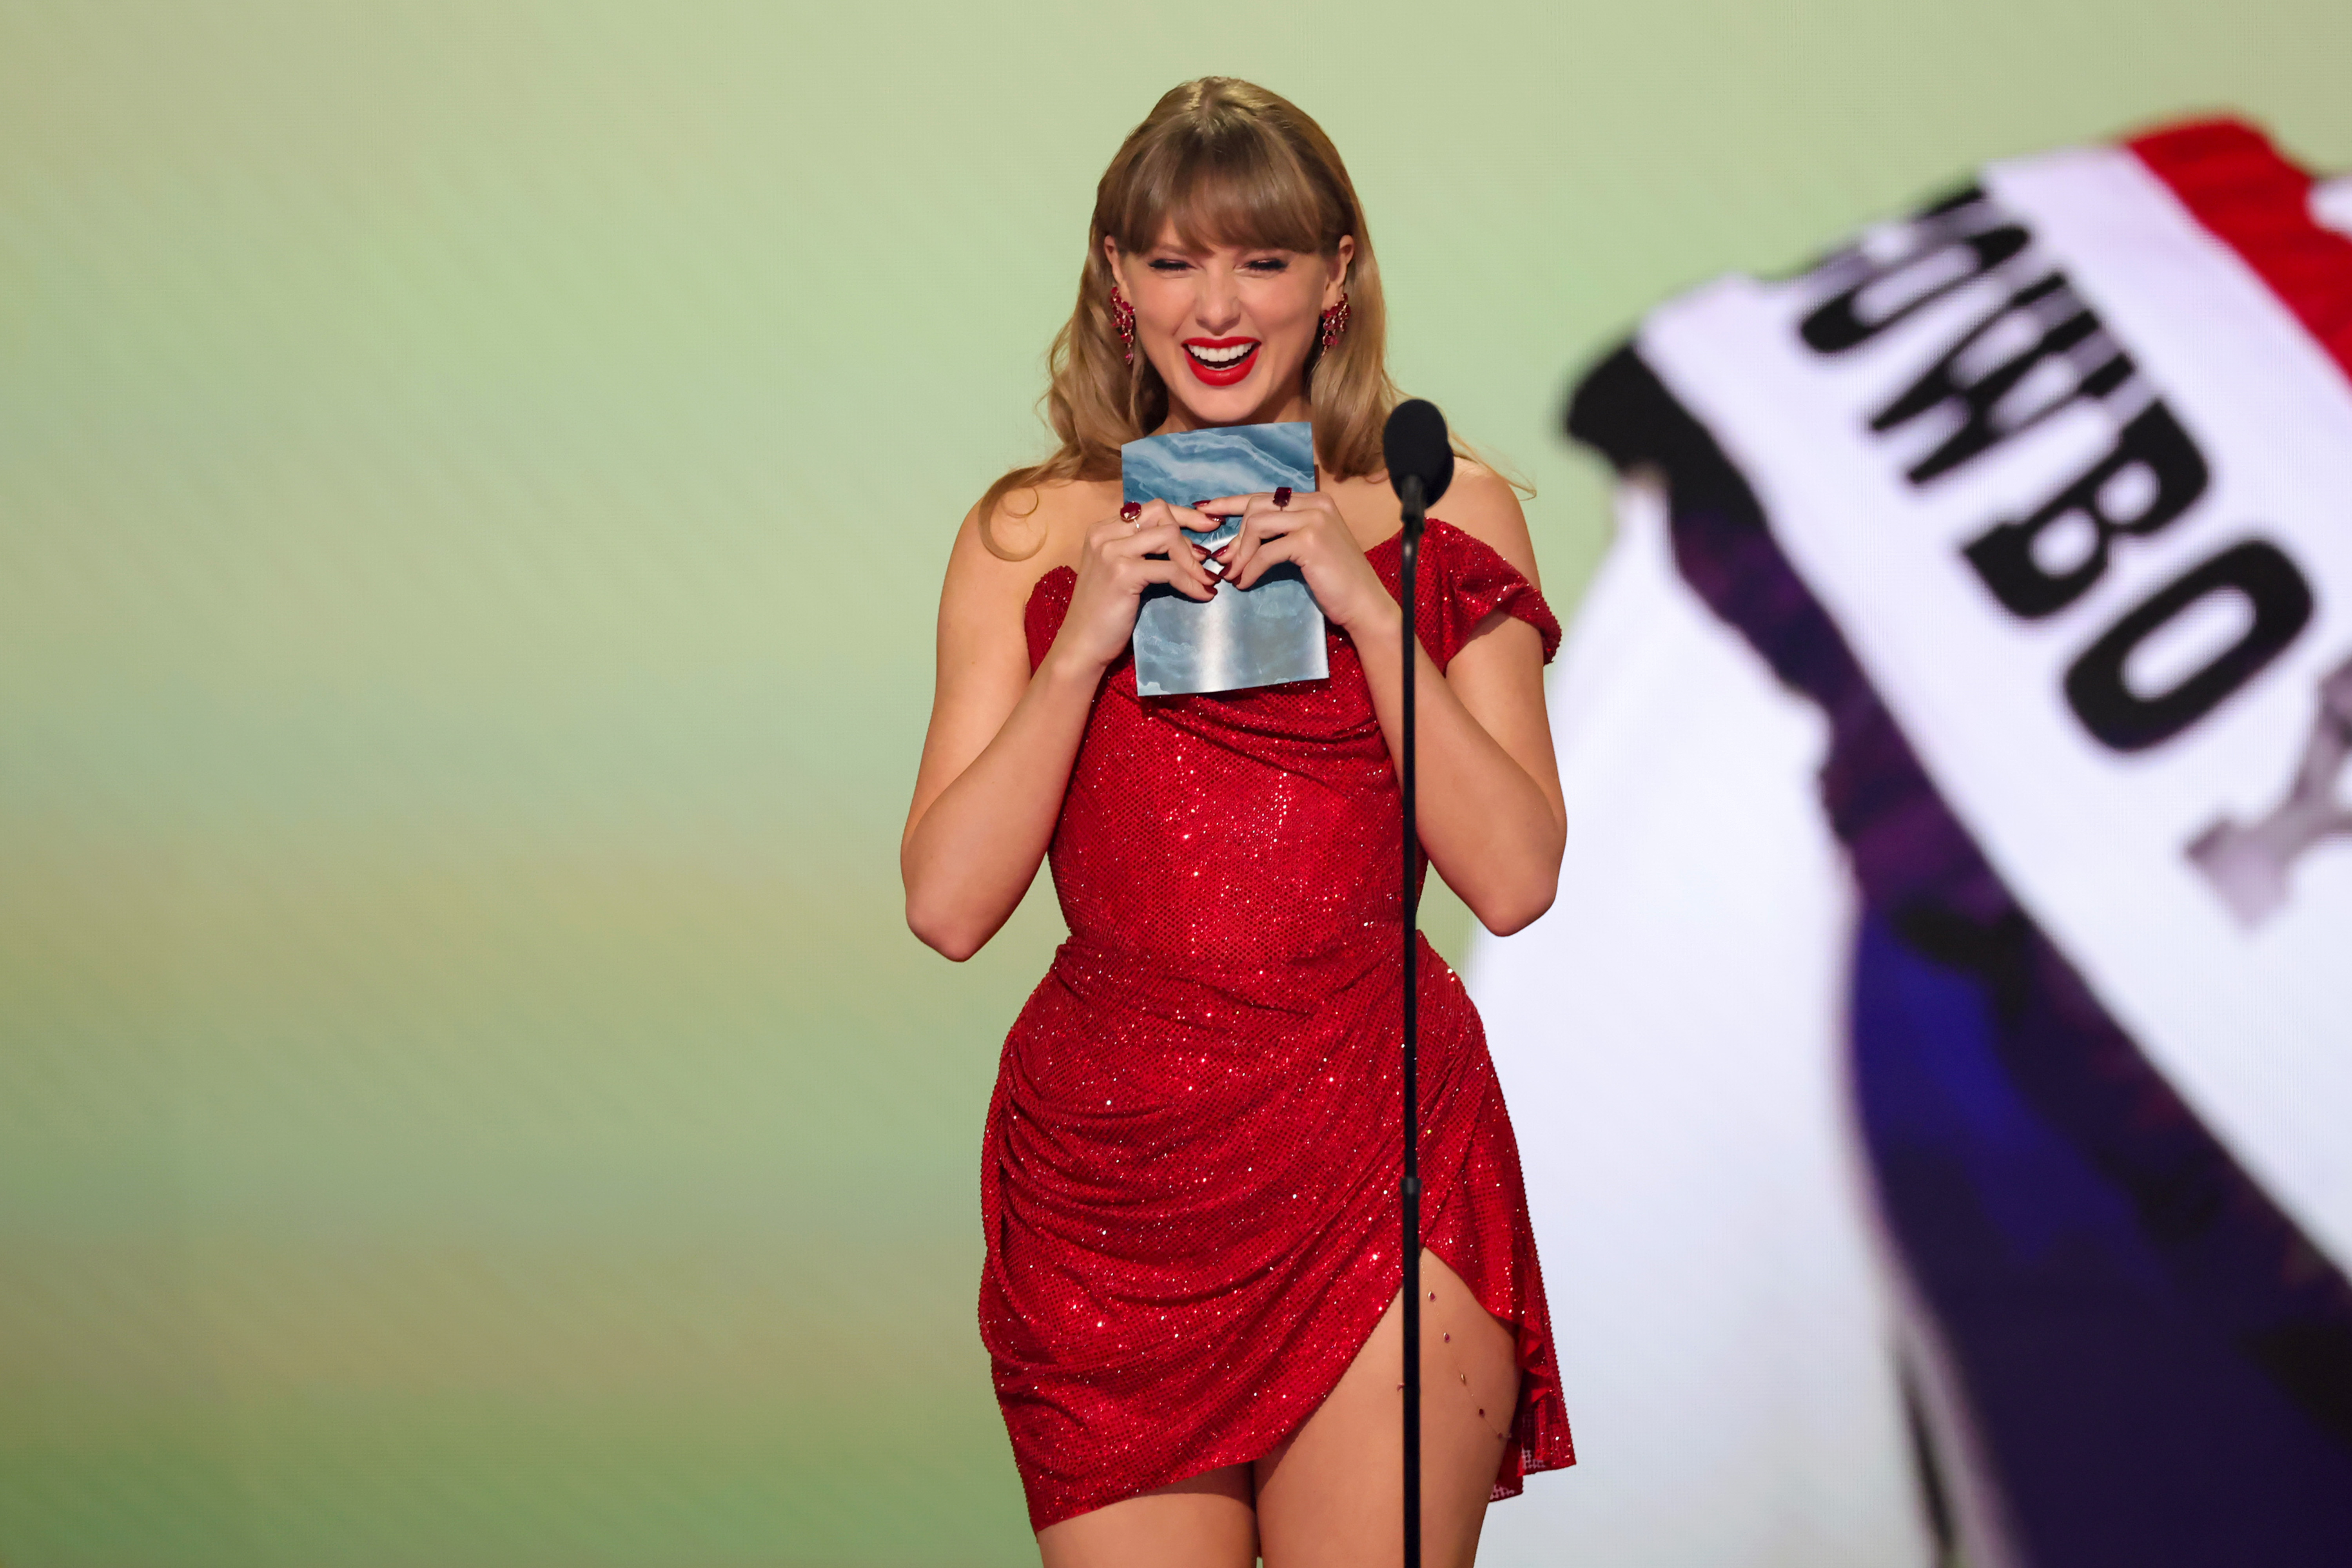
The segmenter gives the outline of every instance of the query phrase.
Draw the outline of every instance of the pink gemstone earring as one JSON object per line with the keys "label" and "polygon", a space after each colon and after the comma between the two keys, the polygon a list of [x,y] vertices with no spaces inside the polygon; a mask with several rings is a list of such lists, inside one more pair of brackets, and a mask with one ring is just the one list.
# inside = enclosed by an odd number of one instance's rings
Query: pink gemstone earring
{"label": "pink gemstone earring", "polygon": [[1124,362],[1132,367],[1136,316],[1135,310],[1115,284],[1111,291],[1110,301],[1114,322],[1124,347]]}
{"label": "pink gemstone earring", "polygon": [[1328,352],[1347,329],[1351,313],[1348,297],[1343,288],[1339,303],[1320,313],[1320,348]]}

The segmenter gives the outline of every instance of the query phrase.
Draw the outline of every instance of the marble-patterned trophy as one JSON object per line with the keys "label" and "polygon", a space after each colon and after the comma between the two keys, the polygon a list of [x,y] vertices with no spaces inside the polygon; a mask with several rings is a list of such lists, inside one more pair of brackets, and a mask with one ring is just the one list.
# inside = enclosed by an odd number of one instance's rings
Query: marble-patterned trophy
{"label": "marble-patterned trophy", "polygon": [[[1270,568],[1246,591],[1221,583],[1213,598],[1202,603],[1163,585],[1144,593],[1132,640],[1139,697],[1231,691],[1328,676],[1325,620],[1297,567],[1285,562]],[[1169,434],[1122,446],[1123,500],[1139,502],[1160,499],[1186,506],[1196,500],[1267,492],[1286,485],[1296,493],[1316,488],[1311,423],[1297,422],[1214,428]],[[1237,535],[1241,519],[1236,516],[1214,531],[1191,536],[1210,549]]]}

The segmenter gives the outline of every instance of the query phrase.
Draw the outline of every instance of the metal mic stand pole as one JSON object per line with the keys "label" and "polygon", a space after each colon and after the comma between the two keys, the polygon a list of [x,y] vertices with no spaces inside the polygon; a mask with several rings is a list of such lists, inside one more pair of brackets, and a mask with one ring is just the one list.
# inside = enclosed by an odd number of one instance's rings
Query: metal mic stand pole
{"label": "metal mic stand pole", "polygon": [[1404,1153],[1401,1196],[1402,1238],[1403,1427],[1403,1563],[1406,1568],[1419,1568],[1422,1561],[1421,1414],[1421,1234],[1417,1086],[1417,944],[1418,878],[1416,701],[1416,585],[1418,548],[1423,528],[1425,504],[1420,477],[1407,476],[1401,485],[1403,523],[1400,544],[1402,687],[1402,908],[1403,964],[1402,1082]]}

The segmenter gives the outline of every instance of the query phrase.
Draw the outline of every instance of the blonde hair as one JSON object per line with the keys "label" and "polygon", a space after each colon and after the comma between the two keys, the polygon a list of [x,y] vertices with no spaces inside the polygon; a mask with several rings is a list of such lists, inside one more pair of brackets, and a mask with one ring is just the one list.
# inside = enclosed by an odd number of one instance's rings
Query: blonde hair
{"label": "blonde hair", "polygon": [[1385,370],[1385,313],[1378,267],[1351,181],[1335,146],[1313,120],[1278,95],[1235,78],[1210,77],[1173,88],[1126,139],[1098,183],[1075,311],[1055,338],[1043,410],[1060,444],[1045,462],[1008,472],[990,487],[980,507],[981,539],[1000,559],[1018,559],[1040,547],[1015,555],[995,538],[992,523],[999,504],[1011,491],[1057,482],[1117,478],[1122,444],[1148,434],[1168,417],[1170,394],[1158,372],[1139,352],[1129,365],[1109,305],[1115,277],[1103,246],[1108,235],[1123,253],[1150,250],[1171,222],[1184,245],[1260,246],[1331,257],[1344,235],[1355,246],[1346,284],[1351,319],[1330,350],[1310,349],[1304,373],[1318,458],[1331,477],[1344,479],[1381,472],[1381,428],[1400,396]]}

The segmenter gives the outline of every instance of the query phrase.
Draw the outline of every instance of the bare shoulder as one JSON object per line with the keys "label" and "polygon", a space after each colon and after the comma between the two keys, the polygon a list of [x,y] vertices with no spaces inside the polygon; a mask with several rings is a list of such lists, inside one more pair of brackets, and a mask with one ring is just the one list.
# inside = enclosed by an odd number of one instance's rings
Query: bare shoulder
{"label": "bare shoulder", "polygon": [[1085,535],[1093,525],[1116,513],[1118,501],[1117,482],[1063,481],[1013,489],[1000,498],[987,516],[975,505],[960,526],[950,556],[946,589],[950,598],[1024,603],[1038,580],[1057,567],[1074,565]]}
{"label": "bare shoulder", "polygon": [[1509,482],[1487,466],[1467,458],[1457,458],[1453,480],[1435,510],[1448,523],[1488,545],[1539,589],[1540,585],[1532,542],[1517,492]]}

